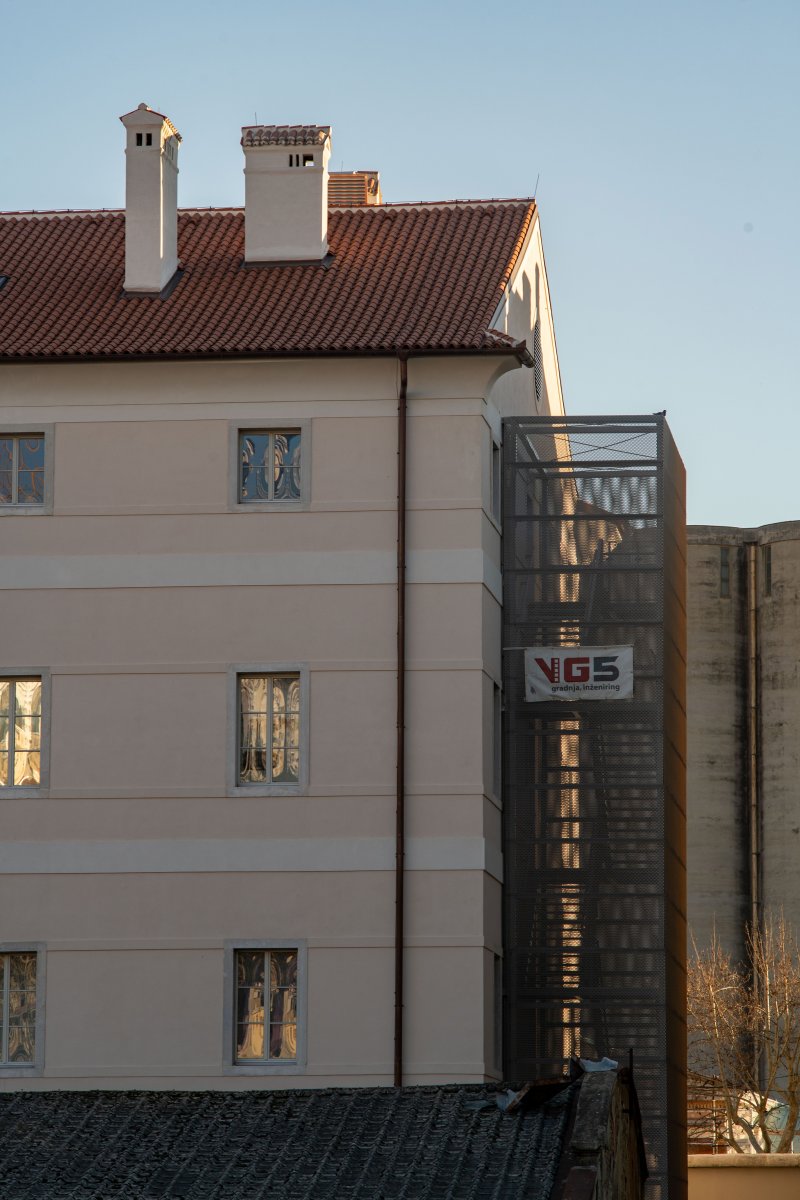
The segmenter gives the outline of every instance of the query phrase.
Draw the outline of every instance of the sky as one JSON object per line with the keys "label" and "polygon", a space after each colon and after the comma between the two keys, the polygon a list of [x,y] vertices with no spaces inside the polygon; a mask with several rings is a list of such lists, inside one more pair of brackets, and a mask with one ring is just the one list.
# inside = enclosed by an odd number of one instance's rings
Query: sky
{"label": "sky", "polygon": [[690,522],[747,526],[800,518],[795,482],[800,472],[800,349],[798,342],[800,159],[800,0],[510,0],[495,6],[470,0],[406,0],[402,5],[352,0],[337,3],[182,0],[115,5],[95,0],[6,2],[2,17],[3,70],[0,76],[0,210],[122,207],[124,198],[124,138],[118,117],[143,101],[168,115],[181,132],[179,205],[241,205],[244,197],[239,127],[253,122],[332,124],[332,169],[378,168],[386,201],[533,195],[539,203],[566,407],[574,415],[666,412],[687,468]]}

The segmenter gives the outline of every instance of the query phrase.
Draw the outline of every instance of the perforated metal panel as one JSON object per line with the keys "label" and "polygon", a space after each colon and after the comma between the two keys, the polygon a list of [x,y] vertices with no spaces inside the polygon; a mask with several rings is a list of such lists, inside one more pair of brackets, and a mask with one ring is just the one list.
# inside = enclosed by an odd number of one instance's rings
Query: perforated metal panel
{"label": "perforated metal panel", "polygon": [[[508,419],[504,425],[504,777],[505,1067],[508,1078],[520,1081],[562,1071],[571,1056],[625,1059],[632,1048],[649,1158],[650,1198],[685,1195],[684,871],[685,651],[683,468],[662,417]],[[531,646],[634,646],[634,693],[632,699],[525,702],[524,649]]]}

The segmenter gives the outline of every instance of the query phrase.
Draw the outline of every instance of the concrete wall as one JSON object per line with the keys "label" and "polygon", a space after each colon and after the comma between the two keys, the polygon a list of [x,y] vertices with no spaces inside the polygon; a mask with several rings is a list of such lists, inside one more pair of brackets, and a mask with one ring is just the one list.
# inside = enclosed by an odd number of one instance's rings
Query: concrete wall
{"label": "concrete wall", "polygon": [[[745,561],[748,542],[756,547],[756,636],[758,721],[756,778],[760,813],[760,861],[758,889],[763,907],[783,910],[796,929],[800,928],[800,878],[795,867],[800,845],[800,666],[800,523],[788,522],[749,530],[724,527],[692,527],[689,534],[688,836],[689,920],[700,945],[708,944],[714,924],[723,943],[736,957],[744,955],[744,925],[749,917],[750,888],[747,759],[747,662]],[[720,547],[727,547],[730,567],[729,596],[720,595]],[[764,547],[771,557],[771,588],[766,587]]]}
{"label": "concrete wall", "polygon": [[795,1200],[800,1190],[800,1156],[786,1155],[689,1155],[688,1194],[689,1200],[761,1200]]}
{"label": "concrete wall", "polygon": [[[689,927],[699,946],[709,945],[713,930],[738,959],[744,955],[744,924],[747,919],[749,889],[746,852],[747,814],[745,763],[745,586],[741,544],[733,530],[700,530],[690,526],[688,539],[687,804],[687,878]],[[720,594],[720,546],[728,549],[729,595]]]}
{"label": "concrete wall", "polygon": [[[48,428],[54,466],[52,515],[0,515],[0,623],[6,632],[0,676],[23,670],[50,673],[49,784],[33,795],[0,794],[0,944],[45,944],[47,971],[43,1072],[20,1077],[0,1068],[0,1087],[260,1087],[392,1082],[394,896],[397,363],[390,361],[131,364],[4,367],[0,373],[2,419],[9,427]],[[500,684],[500,530],[490,514],[492,439],[501,422],[491,388],[513,362],[499,359],[411,362],[409,371],[408,672],[407,735],[406,1082],[495,1078],[493,957],[500,953],[500,804],[493,771],[494,686]],[[224,945],[239,940],[307,946],[307,1064],[300,1074],[228,1076],[230,1033],[225,1027]],[[296,664],[308,672],[308,783],[292,795],[230,794],[234,667],[268,663]],[[311,451],[309,502],[294,511],[256,512],[231,504],[232,430],[274,420],[303,426]]]}

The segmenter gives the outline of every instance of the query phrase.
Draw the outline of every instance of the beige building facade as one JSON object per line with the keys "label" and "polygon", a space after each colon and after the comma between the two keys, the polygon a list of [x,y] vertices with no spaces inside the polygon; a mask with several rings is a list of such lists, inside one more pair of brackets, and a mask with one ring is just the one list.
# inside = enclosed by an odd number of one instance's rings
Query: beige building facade
{"label": "beige building facade", "polygon": [[[6,760],[0,788],[0,952],[2,1000],[0,1088],[250,1088],[392,1083],[395,1039],[398,609],[398,402],[406,404],[405,765],[402,1075],[406,1084],[500,1078],[499,1004],[502,869],[498,723],[502,700],[499,469],[503,416],[563,412],[538,215],[483,205],[482,232],[449,283],[453,296],[475,289],[491,319],[474,337],[394,329],[394,340],[352,332],[353,315],[390,250],[355,252],[381,221],[380,231],[478,219],[474,206],[373,206],[342,212],[320,241],[310,213],[325,200],[330,131],[324,127],[261,127],[315,132],[244,135],[249,190],[280,176],[278,200],[260,190],[244,253],[217,250],[214,230],[246,226],[252,213],[172,214],[155,225],[159,236],[179,228],[175,274],[167,243],[131,261],[131,237],[148,240],[150,225],[128,218],[126,258],[121,214],[0,215],[0,303],[9,319],[0,338],[0,605],[3,631],[0,718]],[[142,108],[126,116],[129,200],[169,208],[180,140],[172,123]],[[92,245],[97,311],[68,296],[39,326],[22,264],[48,299],[53,295],[31,246],[52,235],[75,239],[74,263],[87,253],[77,231]],[[312,313],[305,343],[278,350],[269,340],[306,296]],[[401,254],[394,314],[422,283]],[[131,180],[136,153],[168,155],[165,168]],[[292,243],[289,219],[295,178],[301,182],[303,229]],[[264,314],[261,346],[236,342],[253,313]],[[281,206],[274,264],[268,242],[273,201]],[[217,295],[230,281],[249,292],[241,302]],[[36,346],[22,352],[14,339],[25,321]],[[342,348],[323,328],[326,319],[355,344]],[[445,285],[428,303],[453,312]],[[435,230],[425,270],[442,252]],[[190,347],[202,320],[207,342]],[[502,271],[484,264],[492,245]],[[318,158],[296,169],[289,156]]]}

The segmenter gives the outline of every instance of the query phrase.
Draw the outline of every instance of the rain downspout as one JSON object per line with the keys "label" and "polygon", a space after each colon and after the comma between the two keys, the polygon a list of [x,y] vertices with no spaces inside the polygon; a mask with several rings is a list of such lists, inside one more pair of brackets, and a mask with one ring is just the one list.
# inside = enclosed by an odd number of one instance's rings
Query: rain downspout
{"label": "rain downspout", "polygon": [[407,396],[408,365],[406,356],[398,356],[400,371],[397,442],[398,447],[397,506],[397,667],[396,728],[396,844],[395,867],[395,927],[394,942],[395,960],[394,1043],[394,1086],[401,1087],[403,1080],[403,1013],[404,919],[405,785],[405,704],[406,638],[405,626],[406,574]]}
{"label": "rain downspout", "polygon": [[758,718],[759,700],[758,673],[759,657],[758,634],[757,547],[756,542],[747,542],[745,546],[746,558],[746,593],[747,615],[746,631],[747,645],[747,783],[748,805],[748,856],[750,903],[749,920],[754,933],[761,930],[762,915],[761,910],[762,905],[760,880],[761,854],[761,805],[759,783],[759,757]]}
{"label": "rain downspout", "polygon": [[[757,542],[745,542],[746,584],[746,629],[747,663],[746,679],[747,715],[746,731],[747,745],[748,853],[749,894],[749,922],[753,939],[763,933],[761,875],[761,832],[762,820],[759,782],[759,684],[758,599]],[[758,977],[755,956],[751,956],[752,981],[757,1003],[763,1002],[766,979]],[[763,1086],[765,1066],[763,1048],[757,1037],[754,1047],[756,1075]]]}

